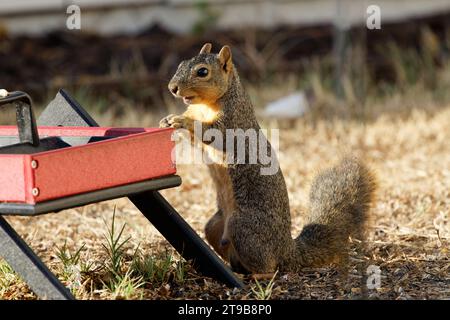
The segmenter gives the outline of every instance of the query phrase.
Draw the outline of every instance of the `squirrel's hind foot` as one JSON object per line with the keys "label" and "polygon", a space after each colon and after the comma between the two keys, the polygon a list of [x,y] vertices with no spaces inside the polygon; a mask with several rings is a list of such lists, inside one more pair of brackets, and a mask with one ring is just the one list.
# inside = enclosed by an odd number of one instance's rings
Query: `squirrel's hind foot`
{"label": "squirrel's hind foot", "polygon": [[269,280],[273,279],[276,273],[274,271],[273,273],[269,273],[253,274],[250,275],[250,279],[253,280]]}

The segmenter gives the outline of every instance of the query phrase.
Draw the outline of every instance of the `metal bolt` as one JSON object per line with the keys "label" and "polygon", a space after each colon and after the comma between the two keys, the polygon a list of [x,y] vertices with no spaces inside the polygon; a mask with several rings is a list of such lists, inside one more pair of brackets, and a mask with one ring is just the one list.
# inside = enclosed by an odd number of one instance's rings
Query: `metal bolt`
{"label": "metal bolt", "polygon": [[36,160],[32,160],[31,162],[31,166],[34,170],[35,169],[38,167],[38,162]]}
{"label": "metal bolt", "polygon": [[33,188],[32,191],[32,195],[36,197],[37,196],[39,195],[39,189],[37,188]]}

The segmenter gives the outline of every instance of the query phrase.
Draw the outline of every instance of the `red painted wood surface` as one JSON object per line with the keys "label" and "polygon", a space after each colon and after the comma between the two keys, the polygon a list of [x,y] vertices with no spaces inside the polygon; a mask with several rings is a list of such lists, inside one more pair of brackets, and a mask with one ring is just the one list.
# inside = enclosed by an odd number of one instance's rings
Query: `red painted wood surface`
{"label": "red painted wood surface", "polygon": [[[62,127],[42,126],[38,126],[38,132],[40,137],[59,136],[63,137],[80,136],[120,136],[138,133],[147,132],[157,132],[166,129],[152,128],[125,128],[103,127]],[[18,130],[17,126],[0,126],[0,136],[18,136]]]}
{"label": "red painted wood surface", "polygon": [[[175,174],[176,170],[172,155],[175,144],[171,139],[173,129],[109,128],[87,128],[39,127],[39,133],[43,136],[120,136],[115,138],[83,145],[27,155],[0,155],[0,202],[24,202],[30,204],[87,192]],[[13,135],[17,133],[12,127],[0,127],[0,135]],[[37,164],[36,169],[31,166],[32,160]]]}
{"label": "red painted wood surface", "polygon": [[26,184],[31,182],[29,174],[25,169],[25,163],[30,162],[30,157],[26,155],[0,155],[0,201],[17,202],[27,202],[31,196],[31,186]]}

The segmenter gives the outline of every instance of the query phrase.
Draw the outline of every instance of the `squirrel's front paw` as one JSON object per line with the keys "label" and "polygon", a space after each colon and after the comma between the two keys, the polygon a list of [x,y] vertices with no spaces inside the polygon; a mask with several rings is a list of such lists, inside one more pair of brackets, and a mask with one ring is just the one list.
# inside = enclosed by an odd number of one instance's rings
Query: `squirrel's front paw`
{"label": "squirrel's front paw", "polygon": [[181,128],[190,130],[191,131],[193,130],[194,124],[193,120],[182,115],[179,115],[179,116],[171,114],[160,121],[160,127],[163,128],[171,127],[177,129]]}
{"label": "squirrel's front paw", "polygon": [[171,123],[172,123],[171,119],[176,116],[173,114],[171,114],[167,116],[160,120],[159,125],[160,128],[166,128],[171,127]]}

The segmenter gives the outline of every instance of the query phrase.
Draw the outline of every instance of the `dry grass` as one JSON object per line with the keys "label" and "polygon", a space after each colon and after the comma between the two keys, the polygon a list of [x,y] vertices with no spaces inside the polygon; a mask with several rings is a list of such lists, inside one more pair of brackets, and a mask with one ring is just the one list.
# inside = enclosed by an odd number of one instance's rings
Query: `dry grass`
{"label": "dry grass", "polygon": [[[369,296],[387,299],[441,299],[450,297],[450,260],[449,256],[450,228],[450,104],[432,113],[416,110],[404,118],[383,116],[366,124],[354,121],[333,120],[310,123],[306,120],[298,120],[293,128],[281,130],[280,161],[287,181],[292,209],[293,236],[299,233],[305,220],[303,213],[307,203],[308,183],[320,169],[337,161],[340,155],[349,151],[362,155],[377,173],[380,185],[377,201],[372,212],[373,219],[369,232],[367,260],[381,268],[382,288],[369,291]],[[183,282],[176,282],[176,262],[179,258],[159,234],[125,198],[33,218],[7,218],[44,261],[70,286],[72,280],[63,277],[63,267],[55,248],[64,244],[74,252],[84,243],[80,260],[92,264],[92,271],[81,272],[81,282],[73,289],[77,298],[90,299],[118,298],[217,298],[222,299],[233,298],[244,299],[257,297],[250,287],[256,285],[247,279],[248,287],[241,291],[231,291],[213,280],[201,278],[188,267]],[[147,281],[125,296],[118,295],[103,285],[110,280],[108,273],[102,266],[107,256],[102,246],[107,229],[103,220],[110,222],[114,206],[116,206],[116,224],[126,223],[124,234],[132,239],[126,243],[122,269],[124,273],[130,268],[137,245],[145,256],[158,256],[167,251],[175,259],[167,270],[167,277],[161,281]],[[360,289],[356,269],[352,270],[346,286],[342,285],[342,280],[331,266],[317,270],[307,270],[300,274],[279,274],[272,289],[271,298],[339,299],[359,297]],[[179,166],[179,173],[184,181],[179,188],[163,191],[164,195],[195,229],[203,236],[203,227],[214,209],[214,196],[211,192],[212,185],[205,168],[196,166]],[[24,285],[3,265],[0,274],[0,294],[3,299],[25,299],[34,297]]]}

